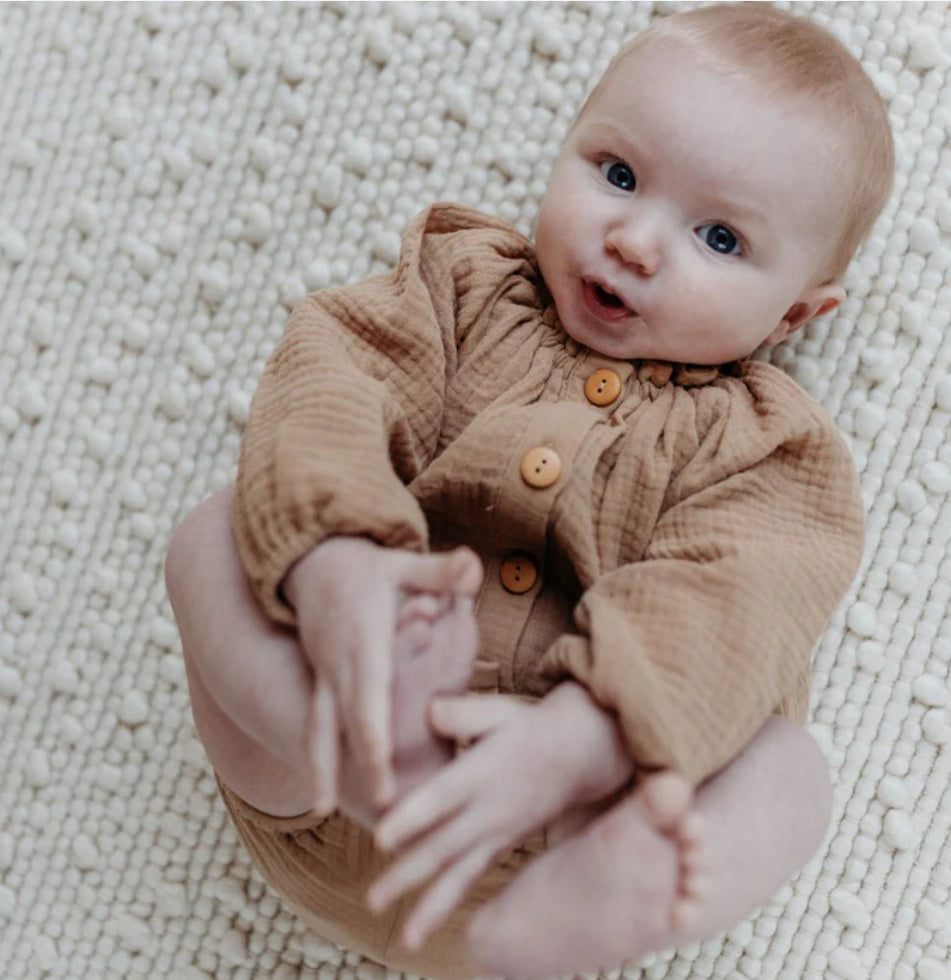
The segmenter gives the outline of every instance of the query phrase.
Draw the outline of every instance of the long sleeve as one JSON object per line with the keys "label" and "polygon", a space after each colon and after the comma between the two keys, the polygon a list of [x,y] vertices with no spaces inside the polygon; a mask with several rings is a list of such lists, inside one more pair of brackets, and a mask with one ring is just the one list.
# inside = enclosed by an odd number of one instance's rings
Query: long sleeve
{"label": "long sleeve", "polygon": [[812,648],[855,573],[862,553],[863,519],[857,482],[847,448],[824,413],[790,397],[792,382],[784,381],[777,403],[744,405],[735,400],[721,427],[711,429],[689,462],[673,480],[642,559],[602,575],[586,591],[575,611],[576,635],[563,635],[550,647],[544,663],[545,673],[578,678],[604,708],[616,713],[633,757],[645,768],[675,768],[697,783],[723,766],[746,745],[771,712],[782,709],[801,716]]}
{"label": "long sleeve", "polygon": [[386,546],[423,550],[427,547],[426,518],[407,486],[435,452],[443,417],[446,387],[455,370],[457,347],[478,315],[507,249],[518,253],[520,239],[504,224],[462,208],[440,204],[423,213],[405,232],[399,263],[394,272],[350,286],[311,294],[294,312],[258,383],[241,449],[233,509],[233,527],[242,561],[264,610],[277,621],[293,623],[293,612],[280,595],[280,583],[293,563],[331,534],[362,534]]}

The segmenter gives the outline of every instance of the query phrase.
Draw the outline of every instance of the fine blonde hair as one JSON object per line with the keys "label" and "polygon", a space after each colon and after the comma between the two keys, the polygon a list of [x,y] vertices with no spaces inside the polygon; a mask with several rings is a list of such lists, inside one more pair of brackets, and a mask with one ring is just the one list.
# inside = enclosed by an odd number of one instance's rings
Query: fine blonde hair
{"label": "fine blonde hair", "polygon": [[715,4],[660,19],[619,51],[581,109],[580,116],[621,62],[647,45],[669,40],[689,44],[702,57],[712,57],[716,66],[750,75],[774,87],[778,93],[806,97],[818,107],[840,141],[843,149],[843,188],[840,232],[827,264],[828,280],[839,279],[889,199],[894,175],[894,142],[884,106],[870,78],[842,43],[818,24],[805,17],[792,15],[766,3]]}

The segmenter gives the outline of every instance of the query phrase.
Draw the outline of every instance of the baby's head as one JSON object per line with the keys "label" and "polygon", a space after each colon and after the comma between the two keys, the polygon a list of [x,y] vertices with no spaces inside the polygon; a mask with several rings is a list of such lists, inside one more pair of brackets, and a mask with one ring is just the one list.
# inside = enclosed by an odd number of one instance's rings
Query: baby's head
{"label": "baby's head", "polygon": [[763,4],[715,5],[665,19],[621,50],[585,103],[556,162],[535,230],[539,264],[567,333],[594,350],[615,357],[716,365],[747,356],[764,343],[775,343],[840,302],[845,294],[839,282],[853,254],[887,201],[894,171],[892,138],[882,103],[860,65],[837,40],[814,23]]}

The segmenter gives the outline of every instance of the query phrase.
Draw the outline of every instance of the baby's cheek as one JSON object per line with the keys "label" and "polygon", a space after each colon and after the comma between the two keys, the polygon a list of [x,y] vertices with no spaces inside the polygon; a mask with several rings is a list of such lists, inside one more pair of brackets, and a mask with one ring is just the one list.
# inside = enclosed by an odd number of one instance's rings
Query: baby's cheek
{"label": "baby's cheek", "polygon": [[671,302],[678,320],[701,337],[715,333],[724,317],[723,304],[727,301],[720,283],[708,276],[698,274],[684,277],[673,294]]}
{"label": "baby's cheek", "polygon": [[692,288],[684,297],[679,312],[679,322],[686,325],[684,360],[699,363],[724,363],[745,354],[744,319],[741,307],[715,287],[704,293]]}

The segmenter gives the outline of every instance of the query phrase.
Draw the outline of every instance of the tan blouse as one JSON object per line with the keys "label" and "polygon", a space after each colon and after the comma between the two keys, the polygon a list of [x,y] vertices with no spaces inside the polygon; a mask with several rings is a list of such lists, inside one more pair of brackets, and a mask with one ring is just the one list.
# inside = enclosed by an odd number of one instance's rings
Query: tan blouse
{"label": "tan blouse", "polygon": [[773,711],[805,718],[811,650],[857,569],[864,541],[861,502],[850,454],[828,415],[781,371],[751,360],[719,369],[610,359],[580,346],[564,333],[542,282],[531,242],[508,225],[460,206],[440,204],[423,213],[405,232],[399,266],[390,274],[311,295],[297,308],[260,381],[242,448],[233,515],[239,550],[258,597],[270,616],[291,625],[294,612],[283,602],[279,585],[294,561],[332,534],[362,534],[386,545],[424,551],[468,543],[481,557],[488,573],[476,609],[483,644],[476,685],[540,697],[560,678],[573,677],[618,718],[634,759],[646,768],[675,768],[697,783],[734,757]]}

